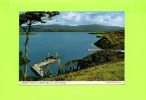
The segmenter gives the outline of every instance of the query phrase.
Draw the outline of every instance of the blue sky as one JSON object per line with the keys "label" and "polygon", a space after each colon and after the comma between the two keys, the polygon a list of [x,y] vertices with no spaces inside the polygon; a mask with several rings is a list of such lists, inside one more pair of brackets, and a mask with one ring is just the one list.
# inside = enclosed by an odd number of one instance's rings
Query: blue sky
{"label": "blue sky", "polygon": [[[70,25],[74,26],[79,25],[96,24],[98,24],[110,26],[119,26],[124,27],[124,12],[121,11],[119,12],[114,11],[116,12],[79,12],[73,11],[75,12],[60,12],[60,14],[52,18],[52,20],[46,20],[46,23],[43,24],[48,25],[55,24],[66,25]],[[37,23],[38,26],[41,23]]]}

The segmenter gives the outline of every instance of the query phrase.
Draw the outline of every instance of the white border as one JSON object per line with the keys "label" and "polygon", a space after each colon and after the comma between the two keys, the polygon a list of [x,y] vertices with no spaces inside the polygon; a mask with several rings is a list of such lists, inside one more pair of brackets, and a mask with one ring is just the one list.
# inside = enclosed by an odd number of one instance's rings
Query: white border
{"label": "white border", "polygon": [[126,83],[123,81],[19,81],[19,85],[25,85],[23,86],[30,85],[107,85],[105,84],[110,85],[123,85]]}

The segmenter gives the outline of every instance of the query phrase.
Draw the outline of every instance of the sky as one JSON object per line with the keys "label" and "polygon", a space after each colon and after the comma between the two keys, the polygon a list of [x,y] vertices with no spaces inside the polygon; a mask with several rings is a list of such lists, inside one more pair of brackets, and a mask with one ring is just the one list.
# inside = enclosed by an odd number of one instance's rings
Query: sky
{"label": "sky", "polygon": [[[97,24],[105,25],[110,26],[117,26],[124,27],[124,12],[120,11],[120,12],[117,11],[113,12],[107,11],[109,12],[79,12],[73,11],[75,12],[60,12],[60,14],[52,18],[52,20],[46,20],[46,23],[43,23],[43,25],[60,24],[58,25],[69,25],[73,26],[82,25]],[[38,24],[34,24],[36,25],[40,25],[42,23],[36,23]]]}

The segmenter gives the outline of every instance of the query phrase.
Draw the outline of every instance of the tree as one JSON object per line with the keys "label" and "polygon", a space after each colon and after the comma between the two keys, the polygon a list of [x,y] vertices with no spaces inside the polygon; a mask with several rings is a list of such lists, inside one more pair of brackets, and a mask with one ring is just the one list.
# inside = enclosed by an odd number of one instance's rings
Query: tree
{"label": "tree", "polygon": [[[24,54],[24,58],[26,62],[29,60],[28,55],[28,49],[29,35],[31,31],[32,25],[39,22],[41,23],[45,23],[45,20],[51,20],[51,18],[59,14],[59,12],[57,11],[40,11],[34,12],[28,11],[30,12],[25,12],[20,14],[19,17],[19,27],[24,31],[26,35],[25,48]],[[26,63],[24,67],[24,78],[26,81],[27,73],[27,69],[28,63]]]}

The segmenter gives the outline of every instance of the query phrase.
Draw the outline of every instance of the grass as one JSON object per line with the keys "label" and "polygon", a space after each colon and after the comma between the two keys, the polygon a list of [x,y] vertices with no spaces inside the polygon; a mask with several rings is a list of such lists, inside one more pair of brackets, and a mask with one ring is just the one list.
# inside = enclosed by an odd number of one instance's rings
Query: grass
{"label": "grass", "polygon": [[105,36],[107,37],[105,38],[108,38],[109,42],[110,40],[112,44],[119,44],[119,41],[116,41],[119,39],[113,34],[109,34]]}
{"label": "grass", "polygon": [[107,63],[105,64],[96,66],[86,69],[79,70],[79,71],[66,74],[61,75],[51,78],[46,78],[42,80],[45,81],[124,81],[124,61],[119,61],[117,62]]}
{"label": "grass", "polygon": [[99,47],[103,49],[110,49],[108,48],[113,49],[111,48],[118,49],[124,49],[124,39],[125,41],[124,36],[124,31],[118,31],[114,32],[108,33],[106,35],[100,36],[102,38],[100,39],[94,43],[97,47]]}
{"label": "grass", "polygon": [[109,39],[109,42],[110,40],[112,44],[118,44],[122,42],[124,42],[124,32],[120,31],[118,32],[114,32],[106,35],[105,37]]}

